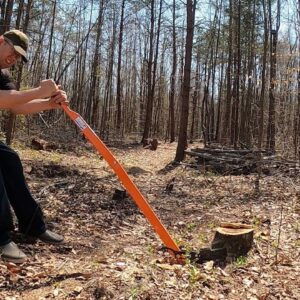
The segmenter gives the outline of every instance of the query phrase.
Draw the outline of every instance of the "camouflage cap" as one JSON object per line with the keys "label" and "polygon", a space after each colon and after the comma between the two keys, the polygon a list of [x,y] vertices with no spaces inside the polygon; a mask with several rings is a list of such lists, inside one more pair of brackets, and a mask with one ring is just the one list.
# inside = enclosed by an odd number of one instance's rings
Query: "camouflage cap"
{"label": "camouflage cap", "polygon": [[28,61],[26,53],[28,48],[28,37],[22,32],[18,30],[14,29],[6,32],[3,34],[4,39],[8,42],[11,43],[15,50],[15,51],[21,55],[24,62],[26,62]]}

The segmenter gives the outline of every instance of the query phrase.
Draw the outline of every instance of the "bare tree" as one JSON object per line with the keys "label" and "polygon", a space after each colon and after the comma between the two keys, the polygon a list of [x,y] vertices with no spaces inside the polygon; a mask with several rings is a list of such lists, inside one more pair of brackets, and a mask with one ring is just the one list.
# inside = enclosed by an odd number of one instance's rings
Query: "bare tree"
{"label": "bare tree", "polygon": [[156,81],[156,77],[157,61],[159,48],[160,34],[161,23],[162,7],[162,0],[160,0],[158,21],[156,37],[156,46],[153,60],[153,53],[154,49],[152,44],[154,39],[155,12],[154,8],[155,6],[155,0],[151,0],[151,9],[150,42],[150,48],[149,55],[148,70],[147,77],[148,81],[147,86],[148,91],[147,94],[146,113],[142,143],[146,143],[149,136],[152,123],[153,106],[155,90]]}
{"label": "bare tree", "polygon": [[271,1],[269,0],[269,18],[271,35],[270,36],[271,40],[270,47],[271,60],[270,65],[271,63],[270,72],[270,78],[269,101],[269,117],[268,121],[267,140],[266,149],[271,152],[275,154],[275,134],[276,134],[275,130],[276,126],[275,121],[276,108],[275,97],[275,87],[276,75],[277,47],[278,33],[280,25],[280,0],[277,0],[277,11],[276,24],[275,29],[272,29],[271,3]]}
{"label": "bare tree", "polygon": [[119,30],[119,43],[118,56],[117,77],[117,97],[116,95],[117,110],[116,127],[118,132],[120,133],[121,125],[122,122],[121,117],[122,114],[121,109],[121,96],[122,98],[121,90],[122,86],[121,77],[121,70],[122,56],[123,36],[124,20],[124,16],[125,0],[122,0],[121,9],[120,29]]}
{"label": "bare tree", "polygon": [[177,45],[176,24],[176,2],[177,1],[173,0],[172,13],[172,52],[173,50],[172,57],[172,68],[171,79],[169,97],[169,124],[170,140],[171,143],[175,141],[175,85],[176,81],[177,63]]}
{"label": "bare tree", "polygon": [[193,44],[194,28],[195,20],[196,0],[187,0],[186,10],[187,14],[187,24],[186,37],[185,56],[184,75],[183,82],[182,99],[181,108],[180,127],[179,131],[178,144],[176,152],[175,161],[182,161],[184,158],[184,152],[187,146],[187,131],[188,127],[189,105],[190,82],[191,74],[191,68],[192,54]]}

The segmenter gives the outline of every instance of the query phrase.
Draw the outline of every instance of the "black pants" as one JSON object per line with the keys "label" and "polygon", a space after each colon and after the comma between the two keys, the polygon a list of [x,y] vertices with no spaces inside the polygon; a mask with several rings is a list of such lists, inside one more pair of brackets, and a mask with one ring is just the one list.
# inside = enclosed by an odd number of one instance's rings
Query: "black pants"
{"label": "black pants", "polygon": [[13,229],[13,221],[10,206],[13,208],[18,220],[19,231],[25,234],[36,236],[43,233],[46,229],[41,209],[33,198],[30,192],[24,177],[22,165],[18,154],[2,142],[0,142],[0,245],[4,245],[10,242],[9,232]]}

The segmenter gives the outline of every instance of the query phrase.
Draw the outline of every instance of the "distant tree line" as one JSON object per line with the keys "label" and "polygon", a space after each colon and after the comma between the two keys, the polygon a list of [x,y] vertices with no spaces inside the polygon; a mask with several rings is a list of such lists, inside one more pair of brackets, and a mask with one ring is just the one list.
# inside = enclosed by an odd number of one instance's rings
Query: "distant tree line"
{"label": "distant tree line", "polygon": [[[300,17],[300,1],[260,0],[213,0],[208,3],[198,0],[177,1],[173,0],[81,0],[77,1],[49,0],[1,0],[0,5],[0,34],[11,28],[19,28],[28,34],[31,44],[28,64],[14,68],[13,73],[19,88],[36,85],[42,78],[53,78],[68,91],[72,107],[79,112],[103,139],[121,138],[130,134],[139,137],[141,141],[156,137],[170,142],[179,141],[175,160],[182,160],[184,150],[189,142],[202,139],[205,145],[216,143],[237,148],[258,148],[274,152],[278,150],[300,158],[300,44],[299,39]],[[8,142],[12,139],[15,117],[10,114],[5,129]],[[60,112],[50,112],[46,115],[49,123],[56,120]],[[34,121],[41,122],[37,116]]]}

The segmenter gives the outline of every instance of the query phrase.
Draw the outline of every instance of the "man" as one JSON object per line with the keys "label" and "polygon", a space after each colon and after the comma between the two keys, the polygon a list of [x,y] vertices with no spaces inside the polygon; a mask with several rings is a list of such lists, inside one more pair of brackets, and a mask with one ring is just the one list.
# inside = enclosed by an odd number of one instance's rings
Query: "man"
{"label": "man", "polygon": [[[63,242],[63,237],[47,229],[43,217],[41,209],[33,198],[29,190],[24,177],[22,165],[18,154],[0,141],[0,254],[2,259],[16,263],[21,263],[26,260],[26,256],[11,239],[9,234],[13,227],[12,217],[11,213],[10,206],[14,209],[18,222],[19,231],[26,236],[31,236],[44,242],[52,244],[58,244]],[[28,114],[51,109],[59,108],[61,103],[67,103],[67,97],[65,92],[59,89],[53,80],[45,80],[41,82],[39,87],[22,91],[17,91],[6,69],[11,67],[21,60],[27,63],[27,57],[28,39],[25,34],[17,30],[11,30],[0,36],[0,109],[8,109],[17,114]]]}

